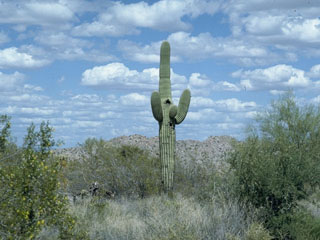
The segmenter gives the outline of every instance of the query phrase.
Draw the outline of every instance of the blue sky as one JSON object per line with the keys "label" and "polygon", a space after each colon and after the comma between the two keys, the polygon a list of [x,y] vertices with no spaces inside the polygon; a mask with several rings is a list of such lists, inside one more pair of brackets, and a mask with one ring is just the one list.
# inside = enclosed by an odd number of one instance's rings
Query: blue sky
{"label": "blue sky", "polygon": [[239,139],[243,138],[246,125],[253,121],[255,115],[266,108],[272,99],[288,89],[294,90],[299,102],[320,104],[320,0],[314,0],[177,0],[147,1],[67,0],[51,1],[5,0],[0,2],[0,113],[12,116],[12,133],[20,142],[31,122],[38,124],[47,119],[55,129],[55,138],[65,141],[65,147],[74,146],[89,137],[109,139],[124,135],[141,134],[149,137],[158,135],[158,124],[152,115],[150,104],[151,92],[158,89],[159,56],[161,41],[168,40],[171,46],[172,90],[174,101],[177,105],[182,90],[190,88],[192,99],[187,117],[177,128],[177,139],[192,139],[203,140],[210,136],[229,135]]}

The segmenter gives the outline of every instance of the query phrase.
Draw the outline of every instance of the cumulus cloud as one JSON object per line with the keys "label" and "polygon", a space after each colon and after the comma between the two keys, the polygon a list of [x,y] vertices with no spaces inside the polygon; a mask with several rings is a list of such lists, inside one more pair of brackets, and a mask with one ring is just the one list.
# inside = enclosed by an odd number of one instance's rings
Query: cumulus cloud
{"label": "cumulus cloud", "polygon": [[87,105],[94,106],[102,106],[103,102],[103,98],[102,98],[96,94],[77,94],[79,95],[75,95],[69,98],[71,99],[69,100],[73,101],[74,104],[78,106],[89,106]]}
{"label": "cumulus cloud", "polygon": [[320,78],[320,64],[316,65],[314,65],[310,70],[308,73],[308,77],[309,76],[312,78]]}
{"label": "cumulus cloud", "polygon": [[229,98],[231,99],[226,99],[215,101],[215,104],[214,104],[217,110],[222,111],[235,112],[248,111],[253,109],[257,107],[257,105],[256,103],[252,101],[248,102],[243,102],[236,98]]}
{"label": "cumulus cloud", "polygon": [[191,34],[186,32],[178,32],[171,34],[168,38],[168,40],[172,46],[172,52],[189,59],[223,58],[228,58],[229,60],[242,65],[264,65],[268,63],[273,62],[278,58],[282,58],[276,54],[269,52],[267,48],[261,46],[254,42],[248,41],[244,41],[240,39],[230,38],[212,37],[210,33],[201,33],[197,36],[191,36]]}
{"label": "cumulus cloud", "polygon": [[221,81],[217,82],[217,83],[213,85],[212,90],[217,91],[225,91],[238,92],[242,90],[241,88],[242,87],[238,85],[240,84],[236,84],[226,81]]}
{"label": "cumulus cloud", "polygon": [[18,72],[14,72],[13,74],[7,74],[0,72],[0,92],[2,92],[15,89],[22,83],[25,77],[24,75]]}
{"label": "cumulus cloud", "polygon": [[283,90],[291,88],[302,88],[310,86],[312,82],[306,75],[304,71],[293,67],[289,65],[280,64],[268,68],[262,69],[249,70],[245,71],[243,70],[239,70],[233,73],[232,72],[232,76],[236,78],[240,78],[240,84],[247,90]]}
{"label": "cumulus cloud", "polygon": [[22,102],[26,103],[31,102],[35,103],[42,102],[49,99],[48,97],[41,95],[31,94],[25,93],[23,94],[15,95],[8,97],[8,101],[9,100],[16,102]]}
{"label": "cumulus cloud", "polygon": [[84,47],[92,44],[88,41],[82,39],[78,39],[73,37],[71,37],[62,32],[42,32],[33,39],[37,42],[43,45],[45,45],[55,47],[60,47],[64,46],[65,48],[75,46],[80,47]]}
{"label": "cumulus cloud", "polygon": [[1,50],[0,51],[0,68],[32,68],[41,67],[49,63],[49,61],[48,60],[40,59],[35,59],[32,55],[22,52],[21,52],[15,47],[12,47]]}
{"label": "cumulus cloud", "polygon": [[75,27],[73,30],[73,35],[86,36],[99,36],[106,35],[117,36],[129,34],[136,34],[140,32],[137,28],[151,28],[159,30],[171,31],[184,30],[190,29],[191,26],[186,22],[181,19],[185,16],[188,16],[192,18],[198,17],[199,15],[206,14],[214,14],[217,10],[219,5],[218,3],[205,0],[161,0],[150,5],[144,1],[130,4],[124,4],[120,2],[116,2],[103,13],[99,15],[98,19],[90,23],[84,23]]}
{"label": "cumulus cloud", "polygon": [[191,107],[200,108],[205,108],[212,107],[216,104],[215,103],[211,98],[199,97],[192,97],[192,100],[190,104]]}
{"label": "cumulus cloud", "polygon": [[80,59],[89,61],[100,62],[104,62],[109,61],[115,58],[115,57],[106,53],[103,46],[100,52],[99,46],[94,46],[94,44],[88,40],[86,40],[69,36],[68,34],[63,32],[47,31],[42,31],[34,37],[34,41],[43,48],[37,48],[33,46],[24,46],[21,48],[30,53],[33,53],[38,56],[42,56],[44,55],[53,60],[55,59],[72,60],[78,60]]}
{"label": "cumulus cloud", "polygon": [[[98,66],[88,69],[83,72],[82,77],[81,84],[85,86],[93,87],[108,88],[112,87],[114,89],[127,89],[154,90],[158,89],[159,75],[159,69],[155,68],[144,69],[143,71],[139,72],[135,70],[131,70],[122,63],[115,62],[102,66]],[[171,71],[171,75],[172,89],[178,88],[182,85],[186,85],[187,81],[185,77],[177,74]]]}
{"label": "cumulus cloud", "polygon": [[320,104],[320,95],[317,96],[311,99],[311,103],[316,104]]}
{"label": "cumulus cloud", "polygon": [[211,83],[211,82],[206,76],[199,73],[192,73],[189,79],[189,83],[191,86],[198,87],[208,87]]}
{"label": "cumulus cloud", "polygon": [[46,116],[54,114],[56,111],[53,109],[45,107],[23,107],[13,106],[9,106],[5,108],[3,108],[1,112],[3,112],[7,114],[19,114],[36,115],[42,115]]}
{"label": "cumulus cloud", "polygon": [[232,98],[219,100],[215,101],[210,98],[200,97],[192,97],[191,105],[191,108],[195,108],[199,109],[203,108],[207,109],[209,108],[213,109],[217,112],[245,112],[252,111],[257,108],[257,104],[253,101],[245,102],[243,102],[236,98]]}
{"label": "cumulus cloud", "polygon": [[296,16],[292,17],[287,15],[270,15],[270,13],[262,13],[258,12],[260,13],[250,15],[244,19],[243,18],[244,27],[247,33],[261,36],[273,41],[284,44],[285,39],[287,44],[289,40],[293,43],[297,42],[308,43],[320,43],[320,20],[317,18],[311,19],[307,19],[300,16]]}
{"label": "cumulus cloud", "polygon": [[269,51],[291,51],[291,57],[296,58],[292,54],[297,52],[309,55],[313,54],[319,56],[320,53],[314,51],[320,43],[320,30],[319,26],[320,22],[319,18],[320,6],[319,1],[305,1],[295,0],[273,1],[272,3],[266,0],[258,1],[250,0],[246,1],[242,0],[232,0],[224,3],[222,9],[229,17],[230,24],[233,37],[240,39],[250,40],[264,45],[268,47]]}
{"label": "cumulus cloud", "polygon": [[[235,63],[246,66],[257,65],[265,65],[269,63],[273,63],[278,61],[281,59],[288,61],[295,60],[294,55],[286,54],[288,55],[281,55],[270,52],[267,48],[252,41],[233,38],[231,37],[224,38],[218,37],[214,37],[209,33],[201,33],[196,36],[192,36],[190,33],[181,31],[170,34],[167,39],[170,43],[171,47],[171,58],[172,62],[178,62],[187,59],[193,61],[214,58],[225,58]],[[159,51],[161,42],[154,42],[149,45],[141,46],[140,45],[127,40],[122,40],[118,42],[118,50],[122,51],[124,56],[128,59],[140,62],[159,62]]]}
{"label": "cumulus cloud", "polygon": [[148,105],[150,101],[150,97],[145,96],[138,93],[130,93],[132,94],[125,95],[120,97],[120,100],[121,104],[128,106],[144,106]]}
{"label": "cumulus cloud", "polygon": [[21,1],[17,2],[13,1],[8,1],[6,2],[1,2],[0,13],[0,23],[8,24],[29,25],[51,26],[60,27],[64,27],[67,25],[61,23],[66,23],[74,18],[73,12],[65,5],[61,3],[56,2],[36,1]]}
{"label": "cumulus cloud", "polygon": [[84,128],[86,129],[95,128],[99,127],[103,125],[103,122],[102,121],[98,121],[90,120],[92,121],[84,120],[76,120],[75,122],[74,120],[72,124],[71,124],[73,128]]}

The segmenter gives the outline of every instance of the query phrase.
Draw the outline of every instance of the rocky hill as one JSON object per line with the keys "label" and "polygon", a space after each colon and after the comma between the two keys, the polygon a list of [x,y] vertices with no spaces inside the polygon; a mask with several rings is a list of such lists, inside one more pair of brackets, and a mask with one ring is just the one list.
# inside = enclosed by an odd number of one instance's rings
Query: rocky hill
{"label": "rocky hill", "polygon": [[[232,150],[231,143],[234,139],[228,136],[212,136],[203,141],[191,140],[178,140],[176,144],[176,151],[178,160],[186,164],[192,160],[194,160],[200,163],[204,161],[211,161],[216,164],[220,164],[223,157],[226,153]],[[153,137],[149,138],[141,135],[132,135],[128,136],[123,136],[111,139],[105,143],[114,146],[129,145],[136,146],[149,152],[153,156],[159,156],[159,148],[158,137]],[[71,160],[80,160],[82,155],[81,152],[81,147],[73,148],[60,149],[56,150],[56,154],[64,156]]]}

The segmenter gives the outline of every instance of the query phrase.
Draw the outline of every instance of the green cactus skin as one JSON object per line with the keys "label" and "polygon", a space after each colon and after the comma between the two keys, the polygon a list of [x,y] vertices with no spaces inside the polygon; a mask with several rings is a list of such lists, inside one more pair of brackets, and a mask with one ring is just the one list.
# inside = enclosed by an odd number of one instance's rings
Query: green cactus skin
{"label": "green cactus skin", "polygon": [[159,84],[159,92],[154,91],[151,96],[151,105],[154,118],[159,122],[159,137],[160,157],[162,169],[162,179],[163,189],[165,193],[172,193],[173,187],[173,181],[175,162],[175,146],[176,140],[175,125],[180,124],[185,118],[187,114],[191,98],[191,94],[188,89],[184,90],[180,98],[178,107],[173,104],[171,92],[170,69],[170,46],[168,42],[164,41],[161,46],[160,55],[160,68],[159,73],[160,77]]}

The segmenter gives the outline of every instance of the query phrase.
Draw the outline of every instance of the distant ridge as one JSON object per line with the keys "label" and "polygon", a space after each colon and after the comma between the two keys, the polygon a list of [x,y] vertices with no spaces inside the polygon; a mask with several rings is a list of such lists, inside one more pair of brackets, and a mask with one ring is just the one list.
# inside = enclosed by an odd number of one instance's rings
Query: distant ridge
{"label": "distant ridge", "polygon": [[[229,136],[209,136],[206,140],[202,141],[194,140],[178,140],[176,144],[176,151],[177,159],[182,162],[186,164],[193,159],[200,163],[204,161],[211,161],[216,164],[219,164],[223,157],[226,153],[232,150],[231,144],[235,139]],[[158,137],[150,137],[150,138],[140,135],[136,134],[134,135],[117,137],[105,142],[113,146],[129,145],[138,147],[149,152],[153,156],[159,156],[159,148]],[[76,160],[81,158],[81,150],[79,146],[75,148],[56,149],[56,154],[64,156],[71,160]]]}

